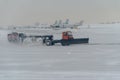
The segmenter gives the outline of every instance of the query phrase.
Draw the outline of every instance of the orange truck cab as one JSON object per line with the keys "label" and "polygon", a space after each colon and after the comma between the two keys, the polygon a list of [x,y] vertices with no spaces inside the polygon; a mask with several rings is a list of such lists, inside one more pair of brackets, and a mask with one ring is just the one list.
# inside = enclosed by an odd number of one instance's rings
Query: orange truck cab
{"label": "orange truck cab", "polygon": [[62,35],[62,39],[65,40],[73,39],[73,36],[71,31],[65,31],[67,32],[63,32]]}

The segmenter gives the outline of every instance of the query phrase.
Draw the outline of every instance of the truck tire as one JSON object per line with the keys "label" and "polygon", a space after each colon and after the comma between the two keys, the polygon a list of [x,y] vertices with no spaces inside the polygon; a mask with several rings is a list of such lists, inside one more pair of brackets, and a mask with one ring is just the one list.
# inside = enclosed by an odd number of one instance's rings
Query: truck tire
{"label": "truck tire", "polygon": [[64,46],[69,46],[71,44],[62,42],[61,45]]}
{"label": "truck tire", "polygon": [[69,42],[65,41],[62,41],[61,44],[63,46],[69,46],[70,45]]}
{"label": "truck tire", "polygon": [[50,40],[46,40],[45,42],[46,46],[52,46],[52,41]]}
{"label": "truck tire", "polygon": [[66,45],[62,42],[61,45],[64,46]]}

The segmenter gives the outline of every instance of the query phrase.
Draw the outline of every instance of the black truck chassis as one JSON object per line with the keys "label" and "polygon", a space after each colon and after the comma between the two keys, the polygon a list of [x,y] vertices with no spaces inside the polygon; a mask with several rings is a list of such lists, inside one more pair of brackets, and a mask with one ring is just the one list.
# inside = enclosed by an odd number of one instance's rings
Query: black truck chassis
{"label": "black truck chassis", "polygon": [[56,44],[57,43],[61,43],[62,46],[67,46],[73,44],[78,44],[89,43],[89,38],[77,38],[79,39],[75,39],[63,40],[64,39],[58,40],[49,40],[49,39],[45,41],[45,43],[47,46],[51,46]]}

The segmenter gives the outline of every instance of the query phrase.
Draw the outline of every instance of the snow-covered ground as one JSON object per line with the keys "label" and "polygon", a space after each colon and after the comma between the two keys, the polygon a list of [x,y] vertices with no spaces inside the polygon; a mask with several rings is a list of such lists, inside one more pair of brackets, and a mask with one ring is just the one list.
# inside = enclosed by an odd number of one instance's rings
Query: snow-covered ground
{"label": "snow-covered ground", "polygon": [[0,80],[120,80],[120,25],[112,25],[103,26],[105,25],[100,25],[96,27],[96,25],[94,25],[87,28],[82,28],[79,30],[74,30],[73,32],[75,37],[79,37],[83,34],[88,35],[86,36],[90,38],[89,44],[81,44],[66,46],[57,45],[48,47],[49,46],[42,45],[40,42],[38,43],[27,42],[27,41],[22,44],[13,44],[8,42],[7,39],[7,34],[10,32],[7,30],[0,30]]}

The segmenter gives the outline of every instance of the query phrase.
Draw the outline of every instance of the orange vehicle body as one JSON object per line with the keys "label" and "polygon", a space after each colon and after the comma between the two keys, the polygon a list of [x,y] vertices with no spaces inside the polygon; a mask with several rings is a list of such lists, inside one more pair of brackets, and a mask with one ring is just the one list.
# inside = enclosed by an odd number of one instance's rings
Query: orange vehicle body
{"label": "orange vehicle body", "polygon": [[73,39],[72,32],[70,31],[65,31],[67,32],[63,32],[62,35],[62,39],[65,40]]}

